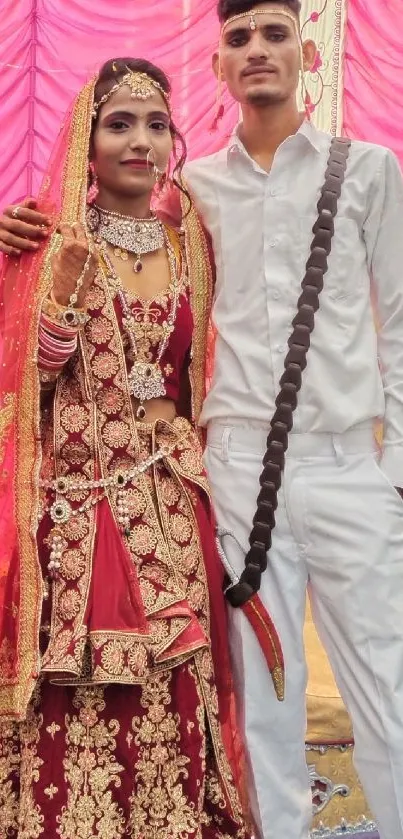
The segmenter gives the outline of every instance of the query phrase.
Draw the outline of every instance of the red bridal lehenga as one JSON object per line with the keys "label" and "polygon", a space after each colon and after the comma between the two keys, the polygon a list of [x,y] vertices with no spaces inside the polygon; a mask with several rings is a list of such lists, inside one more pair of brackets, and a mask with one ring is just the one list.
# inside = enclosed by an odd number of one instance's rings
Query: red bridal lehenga
{"label": "red bridal lehenga", "polygon": [[[0,609],[0,836],[10,839],[238,839],[248,836],[238,795],[241,776],[227,649],[221,571],[215,548],[212,517],[200,446],[191,420],[183,418],[147,425],[135,421],[128,381],[133,359],[123,326],[118,281],[101,252],[101,268],[88,296],[88,318],[75,353],[65,367],[53,393],[41,396],[37,359],[38,333],[42,306],[51,284],[49,260],[59,241],[55,233],[43,252],[6,265],[1,313],[4,341],[0,412]],[[203,233],[192,210],[186,218],[185,249],[173,229],[164,228],[174,267],[170,290],[153,301],[128,301],[136,325],[137,361],[153,362],[174,294],[178,303],[174,331],[160,363],[168,396],[177,402],[183,371],[189,368],[191,419],[197,418],[203,394],[211,279]],[[63,127],[42,192],[42,202],[51,202],[64,223],[85,219],[88,155],[94,83],[83,89]]]}

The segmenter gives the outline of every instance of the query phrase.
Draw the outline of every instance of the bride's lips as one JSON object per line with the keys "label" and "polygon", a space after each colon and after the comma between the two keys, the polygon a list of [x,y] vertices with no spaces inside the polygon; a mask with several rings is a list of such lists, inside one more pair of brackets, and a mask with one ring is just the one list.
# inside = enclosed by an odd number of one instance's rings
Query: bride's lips
{"label": "bride's lips", "polygon": [[130,159],[122,161],[122,165],[128,166],[132,168],[137,169],[143,170],[148,169],[148,165],[147,160],[141,159]]}

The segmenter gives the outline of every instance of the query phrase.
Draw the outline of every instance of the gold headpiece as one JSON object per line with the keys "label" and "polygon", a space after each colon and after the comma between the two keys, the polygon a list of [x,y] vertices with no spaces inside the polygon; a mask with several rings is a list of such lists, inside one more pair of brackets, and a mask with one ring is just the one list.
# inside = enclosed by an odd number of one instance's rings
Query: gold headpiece
{"label": "gold headpiece", "polygon": [[170,103],[169,96],[159,83],[146,73],[131,70],[126,68],[128,72],[106,93],[102,96],[98,102],[94,102],[93,109],[93,117],[95,117],[100,107],[112,97],[121,87],[126,86],[130,87],[131,93],[131,98],[145,101],[155,95],[158,90],[161,94],[170,110]]}
{"label": "gold headpiece", "polygon": [[293,24],[299,36],[298,20],[295,15],[285,9],[273,9],[269,8],[261,9],[258,8],[251,11],[237,14],[227,19],[224,23],[221,29],[221,38],[229,24],[233,23],[235,21],[240,20],[245,18],[249,18],[249,28],[253,31],[257,29],[257,25],[256,16],[261,15],[274,15],[284,17],[290,20]]}

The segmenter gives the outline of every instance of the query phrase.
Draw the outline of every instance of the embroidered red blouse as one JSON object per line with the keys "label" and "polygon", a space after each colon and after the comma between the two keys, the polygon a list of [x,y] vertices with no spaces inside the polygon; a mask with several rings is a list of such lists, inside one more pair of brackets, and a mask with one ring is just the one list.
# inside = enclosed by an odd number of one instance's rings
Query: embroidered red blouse
{"label": "embroidered red blouse", "polygon": [[[170,336],[166,349],[161,359],[160,366],[163,374],[166,391],[166,397],[176,403],[180,394],[181,376],[187,365],[192,341],[193,327],[193,318],[190,304],[188,288],[184,288],[180,293],[174,329]],[[156,361],[163,334],[162,324],[167,320],[172,304],[172,293],[170,289],[151,300],[129,298],[130,308],[136,322],[136,331],[135,335],[137,350],[137,360],[152,363]],[[124,343],[129,373],[132,365],[133,360],[128,339],[126,335],[122,321],[123,313],[119,297],[115,297],[115,306],[120,328]]]}

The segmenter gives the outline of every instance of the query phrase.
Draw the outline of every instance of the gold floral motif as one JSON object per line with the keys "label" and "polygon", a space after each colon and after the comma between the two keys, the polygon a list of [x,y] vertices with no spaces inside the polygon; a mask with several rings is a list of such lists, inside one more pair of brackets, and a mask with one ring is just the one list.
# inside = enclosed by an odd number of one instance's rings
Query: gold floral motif
{"label": "gold floral motif", "polygon": [[116,387],[108,387],[99,391],[96,398],[97,404],[101,411],[108,415],[118,413],[123,408],[124,402],[123,392]]}
{"label": "gold floral motif", "polygon": [[20,788],[19,839],[39,839],[43,833],[42,827],[44,819],[39,806],[34,799],[34,784],[38,783],[40,776],[40,770],[44,762],[38,755],[37,751],[40,735],[40,730],[43,724],[43,716],[35,710],[39,700],[39,693],[37,689],[33,701],[29,706],[26,719],[20,726],[20,744],[21,752],[20,775]]}
{"label": "gold floral motif", "polygon": [[87,292],[86,297],[86,305],[88,310],[96,310],[100,309],[104,306],[106,301],[104,293],[101,287],[94,283]]}
{"label": "gold floral motif", "polygon": [[80,514],[71,518],[64,527],[64,531],[67,538],[71,539],[73,541],[80,541],[87,535],[89,526],[87,518],[85,514]]}
{"label": "gold floral motif", "polygon": [[67,580],[74,580],[79,578],[85,570],[85,557],[79,549],[68,549],[63,554],[60,560],[60,575]]}
{"label": "gold floral motif", "polygon": [[169,377],[174,371],[174,369],[171,364],[166,364],[164,368],[164,373],[166,377]]}
{"label": "gold floral motif", "polygon": [[115,640],[106,644],[103,649],[101,655],[102,665],[107,672],[115,676],[122,673],[124,666],[124,656],[121,644]]}
{"label": "gold floral motif", "polygon": [[197,658],[198,666],[199,671],[204,681],[211,681],[214,676],[214,672],[212,662],[211,655],[208,651],[204,651],[206,652],[199,653]]}
{"label": "gold floral motif", "polygon": [[96,318],[91,318],[86,328],[87,335],[90,341],[95,344],[107,344],[113,336],[113,326],[107,318],[103,317],[98,317]]}
{"label": "gold floral motif", "polygon": [[2,723],[0,726],[0,836],[3,837],[17,835],[18,827],[19,803],[18,790],[13,788],[13,775],[18,775],[20,760],[19,737],[18,725],[11,723]]}
{"label": "gold floral motif", "polygon": [[140,676],[142,676],[146,674],[148,670],[148,657],[147,652],[143,644],[133,644],[129,650],[128,657],[128,662],[130,667],[132,671]]}
{"label": "gold floral motif", "polygon": [[197,545],[193,543],[178,549],[178,562],[180,559],[180,565],[183,573],[186,577],[196,572],[200,562],[200,555],[197,549]]}
{"label": "gold floral motif", "polygon": [[131,534],[129,539],[129,543],[133,553],[142,556],[152,553],[156,546],[157,542],[156,534],[152,528],[147,525],[138,525],[132,528]]}
{"label": "gold floral motif", "polygon": [[128,443],[130,439],[130,429],[126,422],[116,420],[114,421],[110,421],[106,423],[102,431],[102,436],[106,444],[111,448],[124,448]]}
{"label": "gold floral motif", "polygon": [[141,636],[141,640],[136,636],[130,633],[120,633],[111,638],[111,633],[103,632],[92,632],[91,637],[91,649],[93,666],[92,673],[92,679],[94,683],[105,683],[116,682],[122,684],[128,684],[139,683],[148,672],[149,668],[149,658],[147,644],[151,639],[151,635]]}
{"label": "gold floral motif", "polygon": [[57,611],[60,616],[64,620],[71,621],[78,613],[80,609],[80,595],[78,591],[71,589],[62,593],[58,600]]}
{"label": "gold floral motif", "polygon": [[125,501],[131,518],[136,518],[142,515],[145,511],[147,506],[147,502],[144,493],[137,489],[133,488],[129,488],[125,494]]}
{"label": "gold floral motif", "polygon": [[135,776],[135,794],[131,796],[130,835],[135,839],[179,839],[198,832],[198,814],[193,802],[189,802],[184,792],[183,782],[188,779],[190,758],[181,753],[180,732],[181,717],[166,710],[171,701],[170,688],[172,672],[152,677],[143,687],[141,704],[145,711],[144,715],[133,718],[132,726],[136,744],[139,748],[139,756],[134,766]]}
{"label": "gold floral motif", "polygon": [[71,405],[64,408],[61,413],[61,422],[63,426],[67,431],[76,433],[81,431],[88,425],[89,419],[86,409],[80,405]]}
{"label": "gold floral motif", "polygon": [[[63,658],[65,651],[72,642],[72,633],[71,629],[63,629],[51,638],[51,647],[52,659],[57,662]],[[44,661],[43,663],[45,667],[47,656],[47,652],[44,657]]]}
{"label": "gold floral motif", "polygon": [[196,581],[191,584],[187,591],[187,598],[191,607],[194,611],[198,611],[202,608],[206,595],[204,585],[200,581]]}
{"label": "gold floral motif", "polygon": [[197,449],[188,449],[180,454],[179,461],[183,471],[191,476],[199,476],[205,474],[200,448],[198,446]]}
{"label": "gold floral motif", "polygon": [[179,513],[177,513],[170,516],[169,520],[170,528],[173,538],[180,544],[185,544],[191,538],[192,532],[192,527],[187,517]]}
{"label": "gold floral motif", "polygon": [[163,567],[159,564],[150,560],[143,564],[141,570],[141,575],[143,579],[147,579],[165,588],[170,587],[170,581],[169,570]]}
{"label": "gold floral motif", "polygon": [[170,477],[166,477],[168,478],[164,478],[160,481],[159,488],[160,496],[163,502],[168,506],[174,506],[178,501],[180,497],[180,491],[176,482]]}
{"label": "gold floral motif", "polygon": [[50,784],[50,786],[44,789],[44,793],[48,796],[51,801],[59,791],[57,787],[52,784]]}
{"label": "gold floral motif", "polygon": [[50,734],[53,740],[56,734],[57,733],[61,730],[60,726],[55,722],[52,722],[51,724],[46,727],[46,732]]}
{"label": "gold floral motif", "polygon": [[65,776],[69,789],[67,804],[58,818],[60,839],[89,839],[95,835],[106,839],[119,839],[124,833],[124,818],[121,810],[112,798],[111,792],[113,787],[117,788],[121,786],[120,774],[125,770],[115,759],[116,741],[120,728],[118,720],[111,720],[107,725],[100,715],[105,708],[104,691],[101,687],[94,688],[81,688],[76,691],[74,703],[79,715],[66,716],[66,755],[64,760]]}
{"label": "gold floral motif", "polygon": [[140,579],[140,585],[142,600],[145,608],[148,612],[154,609],[156,603],[158,598],[157,592],[155,588],[149,580],[145,579]]}
{"label": "gold floral motif", "polygon": [[62,455],[66,462],[75,466],[79,466],[87,462],[89,455],[89,450],[85,443],[77,441],[71,441],[62,446]]}
{"label": "gold floral motif", "polygon": [[95,376],[100,379],[110,379],[118,372],[119,366],[118,358],[110,352],[101,352],[92,360],[92,370]]}
{"label": "gold floral motif", "polygon": [[165,646],[167,638],[169,637],[169,625],[167,620],[159,620],[152,622],[151,628],[153,640],[158,647]]}

